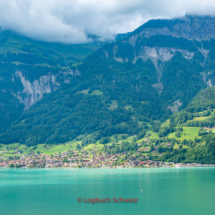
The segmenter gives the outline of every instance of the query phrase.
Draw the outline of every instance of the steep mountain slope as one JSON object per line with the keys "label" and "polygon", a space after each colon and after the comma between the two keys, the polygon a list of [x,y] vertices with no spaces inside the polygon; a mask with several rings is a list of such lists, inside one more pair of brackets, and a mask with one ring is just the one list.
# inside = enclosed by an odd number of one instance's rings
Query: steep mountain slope
{"label": "steep mountain slope", "polygon": [[74,65],[81,62],[84,58],[99,48],[104,43],[100,42],[95,42],[87,44],[72,45],[68,44],[52,43],[42,42],[33,40],[10,31],[0,31],[0,118],[1,116],[0,127],[1,131],[5,130],[16,118],[22,114],[23,110],[27,109],[41,99],[43,95],[54,91],[63,85],[70,83],[71,78],[78,74],[78,70],[71,70],[69,65]]}
{"label": "steep mountain slope", "polygon": [[[6,114],[4,106],[8,104],[9,100],[12,100],[11,106],[15,105],[19,108],[17,114],[27,109],[41,99],[43,95],[57,90],[61,85],[70,83],[70,79],[79,73],[76,69],[72,70],[71,71],[70,66],[76,66],[82,62],[85,58],[104,44],[105,44],[111,41],[100,42],[97,37],[90,35],[88,36],[92,39],[92,43],[82,44],[70,44],[52,43],[36,41],[9,31],[0,31],[0,89],[2,94],[1,98],[2,115],[8,115],[9,107]],[[116,41],[127,36],[127,34],[120,34],[116,36]],[[11,98],[6,102],[4,101],[4,97]],[[14,121],[13,113],[11,113],[12,118],[8,121]]]}
{"label": "steep mountain slope", "polygon": [[187,107],[171,117],[171,122],[178,125],[182,126],[191,127],[202,127],[213,128],[215,125],[215,111],[214,113],[215,105],[215,99],[214,101],[215,95],[215,87],[211,87],[202,90],[195,96],[187,106]]}
{"label": "steep mountain slope", "polygon": [[[171,161],[185,163],[215,163],[215,121],[215,102],[214,98],[215,94],[215,87],[209,87],[211,88],[202,89],[189,103],[186,108],[172,115],[170,119],[165,123],[160,126],[158,133],[159,139],[154,139],[151,141],[155,144],[157,148],[159,153],[163,152],[161,156],[154,159],[166,161]],[[169,142],[174,146],[174,150],[167,147]],[[177,145],[174,144],[177,142]]]}
{"label": "steep mountain slope", "polygon": [[2,60],[11,62],[15,64],[21,64],[40,65],[55,66],[57,65],[64,66],[67,64],[72,64],[77,63],[81,61],[86,57],[92,53],[104,44],[103,42],[95,41],[91,43],[83,44],[73,44],[53,43],[37,41],[17,34],[15,32],[7,31],[0,31],[0,48],[1,46],[0,52]]}
{"label": "steep mountain slope", "polygon": [[[104,43],[100,42],[95,42],[87,44],[72,45],[68,44],[62,44],[42,42],[36,41],[16,34],[10,31],[0,31],[0,77],[1,87],[0,85],[1,92],[10,92],[10,94],[24,104],[24,108],[27,109],[33,104],[42,98],[43,94],[51,92],[59,88],[62,82],[69,83],[72,76],[78,72],[70,70],[70,65],[75,65],[77,64],[100,47]],[[56,80],[60,77],[62,81]]]}
{"label": "steep mountain slope", "polygon": [[[213,31],[210,26],[215,19],[210,17],[198,17],[188,16],[182,19],[150,21],[132,33],[127,37],[110,44],[104,46],[86,58],[82,64],[60,72],[55,68],[50,72],[46,73],[46,79],[52,80],[52,88],[57,90],[49,94],[44,95],[42,100],[30,107],[25,105],[25,111],[15,120],[7,120],[0,136],[0,142],[5,143],[19,142],[31,145],[42,143],[62,143],[73,139],[79,135],[93,133],[92,142],[107,136],[118,133],[137,134],[143,131],[144,123],[149,122],[153,125],[168,118],[169,115],[187,106],[191,99],[203,88],[215,85],[214,67],[215,59],[215,43]],[[47,86],[38,76],[39,70],[35,70],[34,75],[38,77],[37,81],[31,84],[24,82],[29,73],[12,72],[13,77],[20,80],[19,85],[25,87],[15,97],[25,100],[25,91],[30,88],[37,89],[38,87],[46,92]],[[205,28],[200,37],[195,36],[198,28],[204,24]],[[65,78],[65,74],[72,75],[68,82]],[[183,28],[190,22],[189,31]],[[15,104],[11,95],[10,107]],[[168,34],[159,29],[169,29]],[[41,95],[33,94],[36,98]],[[184,34],[186,30],[189,37]],[[58,88],[59,83],[62,87]],[[209,34],[205,34],[207,30]]]}

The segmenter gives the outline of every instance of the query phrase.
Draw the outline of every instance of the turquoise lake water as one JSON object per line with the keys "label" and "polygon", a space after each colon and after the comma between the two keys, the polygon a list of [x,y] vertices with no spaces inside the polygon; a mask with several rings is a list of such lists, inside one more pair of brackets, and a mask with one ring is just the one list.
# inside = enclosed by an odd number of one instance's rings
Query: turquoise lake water
{"label": "turquoise lake water", "polygon": [[[85,214],[92,215],[99,214],[117,214],[130,215],[134,214],[157,215],[211,215],[215,214],[215,168],[180,168],[178,169],[158,168],[152,169],[0,169],[0,215],[38,215]],[[93,206],[92,203],[76,202],[79,197],[83,199],[94,198],[110,198],[112,203],[95,203]],[[113,197],[132,198],[138,198],[138,203],[113,203]]]}

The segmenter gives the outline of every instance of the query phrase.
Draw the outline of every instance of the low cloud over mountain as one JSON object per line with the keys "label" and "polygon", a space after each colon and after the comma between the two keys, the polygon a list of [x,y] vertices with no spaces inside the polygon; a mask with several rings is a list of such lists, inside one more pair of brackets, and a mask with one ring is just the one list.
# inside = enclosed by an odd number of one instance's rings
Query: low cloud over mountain
{"label": "low cloud over mountain", "polygon": [[123,1],[117,0],[50,0],[10,0],[6,1],[0,1],[0,25],[3,29],[16,31],[21,34],[35,39],[54,42],[77,43],[81,43],[88,42],[87,35],[90,34],[94,34],[99,36],[103,39],[113,39],[115,34],[131,31],[150,19],[157,18],[170,18],[184,16],[188,11],[188,14],[210,15],[214,15],[215,7],[215,2],[211,0],[204,1],[200,0],[161,0],[152,0],[148,1],[144,0],[125,0]]}

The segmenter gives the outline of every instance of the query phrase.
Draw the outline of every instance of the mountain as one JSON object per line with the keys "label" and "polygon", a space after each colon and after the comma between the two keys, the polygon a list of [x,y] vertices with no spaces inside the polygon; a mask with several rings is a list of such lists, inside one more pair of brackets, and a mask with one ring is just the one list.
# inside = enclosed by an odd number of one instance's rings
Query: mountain
{"label": "mountain", "polygon": [[70,79],[77,74],[76,70],[72,71],[69,65],[77,65],[85,58],[104,44],[103,42],[95,41],[91,43],[74,45],[68,44],[52,43],[36,41],[9,31],[0,31],[0,115],[1,119],[0,124],[0,131],[2,127],[4,129],[27,109],[32,105],[42,98],[44,94],[52,92],[58,89],[62,85],[70,83]]}
{"label": "mountain", "polygon": [[[105,43],[94,39],[94,38],[90,37],[92,41],[91,43],[81,44],[69,44],[59,43],[43,42],[34,40],[11,31],[6,31],[0,30],[0,44],[1,50],[0,55],[4,54],[4,61],[9,61],[15,64],[25,64],[47,66],[60,66],[71,65],[80,62],[85,58],[96,50]],[[23,58],[27,58],[26,60]]]}
{"label": "mountain", "polygon": [[112,43],[106,44],[90,55],[79,65],[68,64],[67,68],[59,68],[55,60],[54,56],[48,55],[45,62],[53,67],[39,67],[34,64],[22,66],[4,60],[2,55],[1,72],[1,117],[2,115],[0,142],[7,143],[19,142],[29,145],[35,145],[40,143],[57,144],[72,140],[80,135],[90,136],[85,142],[90,143],[115,134],[141,135],[152,126],[155,127],[167,119],[172,114],[187,107],[191,100],[203,89],[215,85],[214,69],[215,65],[215,34],[213,30],[215,18],[209,17],[187,16],[179,19],[169,20],[152,20],[132,32]]}

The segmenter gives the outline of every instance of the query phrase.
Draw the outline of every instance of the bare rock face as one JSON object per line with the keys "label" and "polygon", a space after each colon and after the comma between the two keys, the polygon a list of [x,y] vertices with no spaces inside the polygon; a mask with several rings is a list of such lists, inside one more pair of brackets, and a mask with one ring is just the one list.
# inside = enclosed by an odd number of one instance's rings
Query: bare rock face
{"label": "bare rock face", "polygon": [[27,109],[38,101],[43,97],[43,94],[46,94],[51,92],[59,88],[60,84],[61,83],[56,82],[56,76],[50,75],[46,75],[42,76],[37,80],[33,81],[33,83],[32,83],[24,77],[20,71],[17,71],[16,74],[17,77],[20,78],[22,84],[24,89],[23,90],[22,92],[19,92],[13,95],[15,95],[19,100],[21,104],[22,102],[25,106],[25,109]]}
{"label": "bare rock face", "polygon": [[171,59],[175,54],[177,52],[181,52],[183,56],[187,59],[191,59],[193,57],[194,53],[186,50],[172,48],[168,48],[150,47],[144,46],[143,48],[142,46],[142,51],[136,56],[134,58],[133,64],[134,63],[136,62],[138,58],[143,58],[141,59],[146,60],[149,58],[152,60],[156,67],[157,67],[157,60],[161,60],[163,62],[171,60]]}
{"label": "bare rock face", "polygon": [[142,25],[142,31],[140,26],[139,32],[140,30],[139,35],[144,35],[145,37],[149,37],[153,35],[171,35],[177,37],[181,37],[190,40],[210,40],[211,38],[215,38],[215,20],[213,17],[207,16],[200,17],[198,16],[191,16],[189,15],[179,19],[167,20],[164,26],[160,25],[156,25],[156,27],[152,27],[148,28],[149,27]]}
{"label": "bare rock face", "polygon": [[211,81],[212,80],[207,77],[210,75],[212,74],[209,72],[201,72],[202,78],[205,84],[206,84],[210,87],[212,87],[213,86]]}
{"label": "bare rock face", "polygon": [[[42,99],[43,95],[46,94],[50,93],[59,89],[62,84],[70,84],[71,80],[75,75],[79,75],[79,73],[77,70],[73,71],[74,70],[70,70],[64,72],[60,71],[59,74],[51,75],[46,75],[42,76],[38,79],[33,81],[32,83],[28,80],[24,76],[21,71],[17,71],[15,74],[18,79],[20,79],[21,82],[23,86],[23,90],[21,91],[15,92],[11,92],[13,96],[19,99],[20,103],[23,103],[25,107],[25,110],[37,102],[41,99]],[[58,79],[59,81],[56,80]]]}
{"label": "bare rock face", "polygon": [[[161,60],[163,62],[171,60],[171,58],[176,54],[174,53],[179,52],[187,59],[192,59],[194,55],[194,52],[190,52],[186,50],[179,49],[166,47],[152,47],[144,46],[140,49],[142,49],[138,54],[138,56],[134,51],[134,57],[132,62],[135,64],[138,59],[140,58],[144,60],[146,60],[150,58],[155,65],[156,68],[157,66],[157,60]],[[128,59],[124,59],[120,57],[116,57],[115,55],[117,50],[117,47],[114,47],[113,54],[113,56],[114,60],[115,60],[122,63],[128,61]],[[204,53],[207,57],[207,52],[203,50]]]}
{"label": "bare rock face", "polygon": [[176,100],[176,101],[171,104],[173,105],[169,105],[168,108],[172,113],[174,113],[178,112],[178,108],[183,104],[178,100]]}

